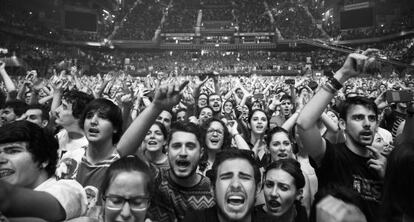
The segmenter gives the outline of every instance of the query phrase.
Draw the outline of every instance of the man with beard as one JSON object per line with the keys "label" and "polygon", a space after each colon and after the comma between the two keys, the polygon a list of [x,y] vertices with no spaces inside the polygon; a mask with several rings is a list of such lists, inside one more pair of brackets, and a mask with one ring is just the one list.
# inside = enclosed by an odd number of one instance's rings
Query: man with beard
{"label": "man with beard", "polygon": [[190,222],[194,221],[203,222],[228,222],[233,221],[248,222],[255,221],[255,216],[253,211],[255,203],[255,198],[257,193],[260,189],[260,185],[261,176],[259,167],[250,152],[236,149],[228,149],[217,154],[216,159],[211,170],[213,171],[211,180],[216,206],[201,210],[190,212],[185,217],[184,222]]}
{"label": "man with beard", "polygon": [[[155,194],[151,198],[151,204],[148,210],[148,217],[154,221],[166,222],[175,221],[181,221],[188,210],[204,209],[213,206],[215,202],[210,190],[210,180],[202,175],[196,172],[199,161],[203,151],[204,132],[196,125],[192,123],[178,123],[172,125],[169,138],[167,142],[167,152],[170,169],[159,169],[155,165],[151,165],[154,175],[154,184]],[[188,81],[180,84],[178,82],[161,87],[155,95],[153,102],[135,119],[125,132],[117,145],[125,150],[136,150],[144,139],[148,131],[162,111],[171,109],[174,105],[178,104],[181,98],[180,91],[187,85]],[[130,153],[120,152],[125,155]],[[146,159],[144,158],[141,153],[141,158]]]}
{"label": "man with beard", "polygon": [[203,150],[201,144],[205,144],[202,141],[204,136],[200,128],[196,125],[192,123],[177,123],[172,126],[169,140],[167,144],[167,153],[170,166],[170,169],[160,169],[154,168],[156,174],[155,179],[155,187],[157,191],[152,199],[153,203],[148,210],[151,219],[158,221],[181,221],[184,217],[187,211],[207,208],[214,205],[214,200],[210,190],[210,180],[206,177],[196,172]]}
{"label": "man with beard", "polygon": [[[285,121],[291,117],[293,108],[292,97],[289,95],[285,94],[281,97],[280,102],[280,114],[276,116],[271,118],[271,122],[276,124],[276,126],[282,126]],[[274,109],[276,110],[276,106]]]}
{"label": "man with beard", "polygon": [[378,122],[378,114],[377,107],[374,102],[366,98],[357,96],[346,100],[342,106],[339,125],[341,129],[345,130],[347,140],[343,143],[333,144],[322,138],[317,127],[317,122],[325,108],[345,81],[352,77],[356,76],[364,71],[369,58],[365,55],[373,52],[368,50],[362,54],[350,54],[347,58],[342,68],[337,71],[333,77],[329,79],[315,95],[305,106],[299,116],[297,122],[299,131],[299,135],[302,142],[304,151],[309,154],[317,164],[317,175],[319,180],[320,190],[329,185],[335,184],[351,188],[358,192],[363,200],[365,207],[364,213],[369,221],[379,221],[379,208],[382,195],[383,179],[385,172],[386,159],[374,148],[371,145],[373,141]]}
{"label": "man with beard", "polygon": [[221,116],[221,111],[222,101],[220,95],[213,93],[214,94],[210,94],[208,98],[208,105],[213,111],[213,116],[217,118],[220,118]]}

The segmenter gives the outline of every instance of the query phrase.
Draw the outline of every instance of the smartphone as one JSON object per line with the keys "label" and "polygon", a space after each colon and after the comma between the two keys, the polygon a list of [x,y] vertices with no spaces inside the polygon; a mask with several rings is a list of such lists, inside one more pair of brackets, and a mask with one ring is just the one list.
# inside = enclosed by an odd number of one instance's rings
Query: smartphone
{"label": "smartphone", "polygon": [[285,84],[292,85],[296,84],[295,83],[295,79],[286,79],[285,82]]}
{"label": "smartphone", "polygon": [[410,90],[402,90],[398,91],[392,90],[387,90],[385,94],[386,101],[389,103],[400,103],[409,102],[413,101],[413,92]]}

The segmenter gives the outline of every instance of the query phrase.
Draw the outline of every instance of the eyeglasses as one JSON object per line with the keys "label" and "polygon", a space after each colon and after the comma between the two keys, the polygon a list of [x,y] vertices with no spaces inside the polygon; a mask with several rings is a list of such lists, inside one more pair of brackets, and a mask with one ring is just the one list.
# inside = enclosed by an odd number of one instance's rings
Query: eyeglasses
{"label": "eyeglasses", "polygon": [[207,132],[207,134],[211,134],[216,133],[220,135],[223,135],[225,133],[223,131],[215,129],[208,129]]}
{"label": "eyeglasses", "polygon": [[149,202],[150,198],[146,196],[139,196],[128,198],[116,195],[108,195],[103,197],[104,202],[105,200],[105,205],[107,209],[112,210],[121,210],[126,202],[128,202],[129,206],[132,211],[143,211],[147,209],[149,205]]}

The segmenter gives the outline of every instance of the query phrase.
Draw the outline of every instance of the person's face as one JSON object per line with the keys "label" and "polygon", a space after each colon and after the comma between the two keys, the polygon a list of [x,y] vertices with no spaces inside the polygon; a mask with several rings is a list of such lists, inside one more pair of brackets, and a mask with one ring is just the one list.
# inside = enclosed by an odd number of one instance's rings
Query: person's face
{"label": "person's face", "polygon": [[165,111],[162,111],[159,115],[156,120],[157,121],[161,123],[165,126],[168,131],[169,131],[171,127],[172,115],[168,112],[164,110]]}
{"label": "person's face", "polygon": [[95,112],[91,111],[86,114],[84,124],[84,129],[85,135],[88,141],[91,142],[101,142],[107,140],[112,140],[113,135],[116,131],[113,126],[112,121],[111,123],[105,114],[99,111]]}
{"label": "person's face", "polygon": [[326,113],[328,116],[329,117],[336,123],[334,124],[338,124],[339,120],[335,113],[334,113],[331,111],[327,111],[327,113]]}
{"label": "person's face", "polygon": [[236,93],[238,97],[238,98],[242,99],[244,95],[243,91],[241,89],[237,89],[236,92]]}
{"label": "person's face", "polygon": [[[106,201],[102,204],[105,206],[104,211],[104,221],[117,221],[140,222],[144,222],[148,206],[144,207],[140,210],[133,210],[130,206],[131,202],[136,205],[147,205],[149,194],[146,186],[147,180],[144,174],[136,171],[130,172],[122,172],[117,175],[113,180],[109,186],[107,191],[105,195],[110,196],[119,197],[117,198],[106,198]],[[113,202],[114,203],[118,202],[122,198],[130,199],[133,198],[137,198],[134,200],[126,201],[120,210],[116,210],[111,207]]]}
{"label": "person's face", "polygon": [[250,123],[251,128],[252,132],[256,133],[257,134],[264,134],[267,128],[268,122],[267,116],[263,112],[259,111],[255,111],[257,112],[254,112],[251,118]]}
{"label": "person's face", "polygon": [[204,107],[208,105],[207,102],[208,99],[206,95],[200,95],[198,99],[198,104],[199,108],[200,108]]}
{"label": "person's face", "polygon": [[362,105],[354,105],[349,108],[346,119],[346,122],[341,121],[342,123],[348,138],[350,139],[352,143],[363,146],[370,145],[373,141],[377,125],[377,120],[374,111],[370,110]]}
{"label": "person's face", "polygon": [[380,88],[381,93],[382,92],[386,91],[386,86],[384,85],[380,85],[379,90]]}
{"label": "person's face", "polygon": [[185,111],[181,111],[177,113],[177,121],[180,122],[185,122],[186,120],[186,113]]}
{"label": "person's face", "polygon": [[162,151],[162,149],[166,142],[165,139],[166,139],[163,134],[159,126],[155,124],[154,123],[148,131],[144,139],[145,149],[149,151],[149,152],[153,152]]}
{"label": "person's face", "polygon": [[172,172],[174,176],[181,179],[185,179],[191,177],[195,172],[198,166],[198,163],[202,153],[202,149],[200,144],[195,134],[188,132],[178,131],[171,134],[171,139],[168,145],[168,156],[169,162]]}
{"label": "person's face", "polygon": [[213,113],[211,109],[209,108],[203,108],[200,112],[199,117],[200,123],[205,123],[205,122],[213,117]]}
{"label": "person's face", "polygon": [[209,105],[213,110],[215,112],[219,112],[221,108],[221,100],[219,95],[211,95],[209,99]]}
{"label": "person's face", "polygon": [[387,149],[389,145],[378,132],[376,133],[375,134],[374,139],[372,143],[372,146],[378,150],[379,152],[383,152]]}
{"label": "person's face", "polygon": [[293,106],[290,100],[282,100],[281,103],[280,108],[281,106],[281,111],[284,116],[288,116],[291,115],[291,111],[293,107]]}
{"label": "person's face", "polygon": [[271,154],[273,162],[274,161],[281,159],[293,158],[293,153],[292,144],[287,134],[283,132],[278,132],[273,134],[271,140],[269,144],[269,150]]}
{"label": "person's face", "polygon": [[252,106],[252,110],[258,109],[262,109],[261,104],[260,102],[254,102]]}
{"label": "person's face", "polygon": [[216,150],[221,148],[223,144],[224,138],[224,128],[222,124],[216,121],[212,122],[211,123],[207,130],[206,137],[206,144],[208,149],[212,149]]}
{"label": "person's face", "polygon": [[77,119],[73,116],[72,108],[72,104],[67,101],[64,99],[62,99],[62,103],[61,104],[56,110],[56,124],[60,125],[64,127],[70,126],[77,123]]}
{"label": "person's face", "polygon": [[4,124],[10,123],[15,121],[17,119],[17,115],[15,113],[13,108],[7,107],[5,108],[4,108],[2,113],[1,114],[1,118]]}
{"label": "person's face", "polygon": [[236,158],[238,159],[230,159],[226,160],[220,164],[217,170],[217,178],[214,185],[214,193],[217,206],[219,210],[219,215],[226,221],[241,221],[249,216],[254,206],[257,186],[255,182],[253,166],[245,159]]}
{"label": "person's face", "polygon": [[272,169],[267,172],[265,179],[263,191],[265,199],[267,213],[268,213],[274,216],[279,216],[283,215],[293,207],[294,207],[294,201],[299,198],[300,192],[296,188],[294,178],[290,174],[285,171],[281,169]]}
{"label": "person's face", "polygon": [[242,115],[244,118],[248,118],[249,114],[249,109],[245,104],[242,108]]}
{"label": "person's face", "polygon": [[25,114],[26,114],[27,117],[26,118],[27,121],[34,123],[41,127],[45,127],[47,125],[47,121],[45,120],[44,122],[42,119],[42,110],[40,109],[28,109]]}
{"label": "person's face", "polygon": [[231,102],[226,102],[224,105],[224,113],[227,113],[228,114],[232,112],[233,110],[233,106]]}
{"label": "person's face", "polygon": [[13,185],[30,189],[36,188],[42,181],[39,179],[42,172],[41,164],[34,161],[32,154],[27,150],[28,144],[27,142],[12,142],[10,143],[6,143],[0,144],[0,180],[7,182]]}

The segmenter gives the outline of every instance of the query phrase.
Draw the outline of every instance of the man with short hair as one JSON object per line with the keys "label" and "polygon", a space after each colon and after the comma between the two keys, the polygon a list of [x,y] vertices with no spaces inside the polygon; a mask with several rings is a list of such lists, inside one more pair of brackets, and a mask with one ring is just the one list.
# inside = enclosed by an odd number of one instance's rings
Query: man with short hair
{"label": "man with short hair", "polygon": [[56,124],[61,126],[64,128],[57,134],[57,138],[59,142],[59,157],[61,157],[64,153],[72,151],[88,145],[88,142],[84,134],[83,129],[79,125],[80,118],[83,111],[86,106],[93,98],[92,96],[80,91],[75,90],[71,90],[63,94],[61,104],[55,109],[56,121],[55,119]]}
{"label": "man with short hair", "polygon": [[[155,165],[152,166],[155,176],[155,182],[154,186],[157,191],[152,199],[153,201],[148,211],[149,218],[155,221],[181,221],[184,217],[187,211],[192,210],[208,208],[214,205],[214,199],[210,190],[210,180],[197,172],[198,163],[204,150],[202,146],[204,135],[202,130],[196,125],[192,123],[177,123],[172,126],[167,145],[168,158],[171,169],[158,169]],[[181,98],[180,92],[186,85],[188,81],[183,83],[165,86],[160,86],[164,89],[158,91],[155,95],[153,102],[134,120],[125,132],[117,146],[126,149],[136,149],[141,143],[147,132],[161,112],[164,110],[168,110],[179,102]]]}
{"label": "man with short hair", "polygon": [[365,64],[369,62],[368,57],[364,54],[369,54],[371,51],[367,51],[362,54],[350,54],[347,58],[342,68],[337,71],[333,77],[329,79],[305,106],[297,119],[299,136],[303,145],[303,150],[309,154],[317,164],[316,172],[318,177],[320,190],[326,186],[334,184],[351,188],[359,193],[367,210],[363,211],[369,221],[379,221],[379,209],[382,196],[383,178],[385,173],[386,159],[378,150],[371,146],[373,141],[378,122],[378,112],[376,104],[367,98],[357,96],[346,100],[342,106],[339,124],[340,128],[344,130],[347,139],[345,143],[333,144],[323,138],[322,137],[317,127],[317,122],[324,110],[336,93],[349,78],[356,76],[363,72]]}
{"label": "man with short hair", "polygon": [[218,153],[212,168],[212,188],[216,204],[217,205],[209,208],[188,213],[184,220],[186,222],[196,221],[201,222],[229,222],[233,221],[248,222],[255,221],[253,212],[255,204],[255,198],[260,189],[261,174],[258,166],[250,151],[247,151],[235,149],[230,149]]}
{"label": "man with short hair", "polygon": [[58,144],[55,138],[37,125],[33,123],[24,120],[14,122],[6,125],[0,128],[0,211],[8,217],[29,217],[40,218],[49,221],[60,221],[82,216],[86,211],[86,195],[81,185],[77,182],[73,180],[58,180],[53,176],[55,171],[58,158],[57,154]]}
{"label": "man with short hair", "polygon": [[22,117],[22,115],[26,112],[27,108],[27,104],[25,102],[18,100],[11,100],[13,101],[8,101],[6,102],[2,112],[1,115],[1,119],[3,124],[6,124],[11,123],[17,120]]}
{"label": "man with short hair", "polygon": [[213,93],[208,96],[208,105],[213,111],[213,116],[219,118],[220,118],[222,106],[222,101],[220,95]]}
{"label": "man with short hair", "polygon": [[45,106],[38,104],[31,104],[33,105],[29,105],[25,113],[26,119],[28,121],[34,123],[43,128],[44,128],[48,125],[49,121],[49,113]]}
{"label": "man with short hair", "polygon": [[158,122],[162,123],[164,125],[168,132],[171,130],[172,118],[173,116],[171,111],[169,110],[163,110],[158,116],[156,120]]}

